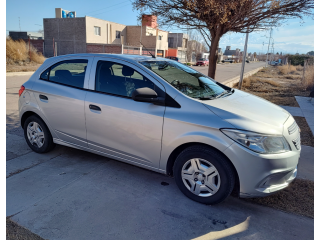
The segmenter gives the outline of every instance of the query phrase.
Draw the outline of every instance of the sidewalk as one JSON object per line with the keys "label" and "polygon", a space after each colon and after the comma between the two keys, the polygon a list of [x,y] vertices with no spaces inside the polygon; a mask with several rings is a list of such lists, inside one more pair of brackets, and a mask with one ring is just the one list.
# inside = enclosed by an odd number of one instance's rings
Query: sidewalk
{"label": "sidewalk", "polygon": [[305,117],[306,120],[314,136],[314,100],[308,97],[295,96],[295,98],[298,103],[300,107],[280,106],[286,110],[293,116]]}
{"label": "sidewalk", "polygon": [[[280,106],[281,107],[286,110],[293,116],[304,117],[306,120],[314,136],[314,100],[309,98],[310,97],[305,97],[295,96],[296,99],[300,107]],[[314,148],[309,146],[306,146],[302,145],[301,154],[298,167],[298,173],[297,177],[314,181]]]}

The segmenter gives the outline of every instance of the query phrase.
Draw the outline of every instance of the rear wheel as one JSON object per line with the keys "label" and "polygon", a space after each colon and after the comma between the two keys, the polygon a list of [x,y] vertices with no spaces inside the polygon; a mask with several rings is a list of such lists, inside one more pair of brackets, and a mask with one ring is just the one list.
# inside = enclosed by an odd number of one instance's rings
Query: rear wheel
{"label": "rear wheel", "polygon": [[232,191],[235,183],[235,175],[232,167],[228,159],[218,151],[209,147],[199,145],[195,145],[186,149],[179,154],[174,165],[174,178],[179,188],[186,196],[195,201],[206,204],[216,204],[222,201],[228,197]]}
{"label": "rear wheel", "polygon": [[38,153],[44,153],[49,151],[52,150],[55,145],[52,138],[51,134],[48,128],[41,118],[35,115],[31,115],[33,116],[28,117],[25,122],[24,125],[24,135],[27,143],[32,150]]}

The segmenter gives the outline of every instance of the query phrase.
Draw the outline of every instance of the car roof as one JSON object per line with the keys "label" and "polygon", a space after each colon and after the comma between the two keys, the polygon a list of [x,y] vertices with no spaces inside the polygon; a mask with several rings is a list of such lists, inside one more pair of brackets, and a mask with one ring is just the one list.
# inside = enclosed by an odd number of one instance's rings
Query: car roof
{"label": "car roof", "polygon": [[49,58],[53,60],[55,60],[59,58],[63,58],[70,57],[74,58],[79,57],[105,57],[112,58],[129,61],[130,62],[150,61],[168,61],[168,59],[166,58],[159,57],[153,58],[150,56],[137,55],[121,54],[116,54],[96,53],[80,53],[78,54],[71,54],[63,55],[55,57]]}

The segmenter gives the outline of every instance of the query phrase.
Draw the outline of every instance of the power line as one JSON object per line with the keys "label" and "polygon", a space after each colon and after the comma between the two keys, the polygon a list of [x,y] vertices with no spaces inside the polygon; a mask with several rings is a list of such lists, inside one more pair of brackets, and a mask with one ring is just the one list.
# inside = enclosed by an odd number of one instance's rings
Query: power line
{"label": "power line", "polygon": [[[119,5],[126,2],[129,2],[129,0],[127,0],[122,2],[121,2],[107,7],[99,9],[99,10],[92,11],[87,13],[88,14],[94,12],[100,11],[107,8],[111,8],[111,7]],[[100,14],[99,12],[98,14]]]}

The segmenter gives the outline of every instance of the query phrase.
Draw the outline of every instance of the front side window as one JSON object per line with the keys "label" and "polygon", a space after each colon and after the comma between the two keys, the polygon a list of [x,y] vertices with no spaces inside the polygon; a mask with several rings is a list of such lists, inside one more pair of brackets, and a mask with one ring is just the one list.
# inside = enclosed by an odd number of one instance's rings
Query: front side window
{"label": "front side window", "polygon": [[101,28],[96,26],[94,27],[95,35],[99,35],[100,37],[101,33]]}
{"label": "front side window", "polygon": [[49,81],[66,85],[81,88],[83,88],[84,81],[86,69],[87,68],[88,60],[82,59],[76,59],[74,60],[69,60],[60,62],[52,66],[41,74],[40,78],[44,80],[48,80]]}
{"label": "front side window", "polygon": [[116,31],[116,38],[119,39],[120,39],[121,32],[120,31]]}
{"label": "front side window", "polygon": [[156,91],[157,87],[149,80],[139,73],[132,68],[128,66],[108,61],[99,61],[97,64],[95,84],[95,89],[100,92],[122,96],[127,97],[131,97],[132,93],[135,89],[147,87],[152,89]]}
{"label": "front side window", "polygon": [[198,72],[178,62],[174,61],[144,61],[140,63],[154,72],[181,92],[190,97],[203,100],[207,100],[217,98],[223,95],[228,92],[214,81]]}

